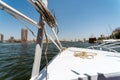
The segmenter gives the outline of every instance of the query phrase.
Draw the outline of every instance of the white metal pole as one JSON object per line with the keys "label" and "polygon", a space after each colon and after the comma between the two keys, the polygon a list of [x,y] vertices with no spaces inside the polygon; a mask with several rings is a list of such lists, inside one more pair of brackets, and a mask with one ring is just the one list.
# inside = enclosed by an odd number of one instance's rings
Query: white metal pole
{"label": "white metal pole", "polygon": [[26,16],[17,10],[8,5],[1,0],[0,1],[0,9],[3,10],[9,14],[13,16],[23,20],[30,23],[31,24],[38,28],[40,28],[40,27],[37,23],[37,22]]}
{"label": "white metal pole", "polygon": [[[32,71],[31,79],[29,80],[37,80],[37,79],[39,75],[40,68],[41,62],[42,51],[43,41],[43,37],[45,24],[43,20],[43,18],[44,17],[40,16],[40,20],[39,24],[41,27],[41,29],[38,29],[37,43],[36,45],[35,54],[33,66]],[[45,5],[47,8],[47,0],[42,0],[42,1]],[[31,2],[31,1],[30,0],[30,2]]]}
{"label": "white metal pole", "polygon": [[44,30],[43,32],[45,26],[43,20],[42,19],[42,15],[40,19],[40,24],[38,24],[42,26],[40,27],[42,28],[38,29],[38,33],[37,37],[36,46],[35,53],[33,66],[32,70],[31,79],[29,80],[37,80],[37,79],[39,75],[40,67],[41,63],[40,65],[41,61],[42,52],[43,40],[43,36],[44,32],[43,34]]}

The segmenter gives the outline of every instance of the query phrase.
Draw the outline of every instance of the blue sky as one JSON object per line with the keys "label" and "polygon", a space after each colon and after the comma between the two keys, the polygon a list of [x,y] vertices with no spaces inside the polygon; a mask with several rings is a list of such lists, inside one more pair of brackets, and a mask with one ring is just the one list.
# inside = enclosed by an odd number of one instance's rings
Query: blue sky
{"label": "blue sky", "polygon": [[[70,40],[88,38],[92,36],[90,35],[92,35],[96,37],[101,36],[99,35],[103,34],[106,36],[110,34],[114,29],[120,26],[120,0],[48,0],[48,9],[55,12],[57,22],[59,27],[59,31],[60,31],[58,35],[60,39],[65,39]],[[10,35],[16,37],[14,38],[20,39],[20,31],[24,26],[21,24],[15,19],[5,12],[1,10],[0,11],[0,33],[4,34],[5,39],[8,39]],[[39,15],[38,13],[27,0],[2,0],[5,2],[16,9],[38,22],[39,20]],[[37,29],[34,27],[30,25],[27,25],[36,33],[37,33]],[[32,39],[33,37],[32,35],[29,31],[29,37],[27,38]]]}

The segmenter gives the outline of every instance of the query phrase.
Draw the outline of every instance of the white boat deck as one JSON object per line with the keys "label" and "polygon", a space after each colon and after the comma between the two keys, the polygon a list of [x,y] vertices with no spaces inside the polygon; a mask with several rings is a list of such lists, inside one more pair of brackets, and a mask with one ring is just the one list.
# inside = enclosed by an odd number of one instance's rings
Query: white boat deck
{"label": "white boat deck", "polygon": [[[72,47],[67,49],[66,50],[59,54],[49,63],[48,68],[48,78],[47,80],[120,80],[120,54],[118,53],[109,52],[103,51],[94,50],[81,48],[76,48]],[[96,53],[97,55],[93,57],[95,58],[90,59],[77,57],[74,56],[75,51],[82,51],[90,53]],[[46,78],[45,68],[40,72],[39,79],[40,80],[46,80]]]}

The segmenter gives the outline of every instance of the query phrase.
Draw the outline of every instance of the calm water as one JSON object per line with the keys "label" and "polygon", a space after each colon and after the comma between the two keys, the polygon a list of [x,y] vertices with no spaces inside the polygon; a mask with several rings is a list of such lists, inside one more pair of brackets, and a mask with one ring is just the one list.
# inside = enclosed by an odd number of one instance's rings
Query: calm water
{"label": "calm water", "polygon": [[[34,56],[35,43],[28,43],[24,44],[18,43],[0,43],[0,80],[29,80],[31,73],[32,67]],[[92,45],[94,44],[84,43],[72,42],[74,43],[67,42],[62,43],[62,45],[66,47],[72,46],[77,47],[87,47]],[[57,56],[58,50],[54,45],[50,43],[49,45],[48,54],[48,60],[51,60],[56,54]],[[41,70],[44,67],[45,63],[44,54],[42,56],[42,65]],[[45,44],[43,47],[43,53],[44,51]]]}

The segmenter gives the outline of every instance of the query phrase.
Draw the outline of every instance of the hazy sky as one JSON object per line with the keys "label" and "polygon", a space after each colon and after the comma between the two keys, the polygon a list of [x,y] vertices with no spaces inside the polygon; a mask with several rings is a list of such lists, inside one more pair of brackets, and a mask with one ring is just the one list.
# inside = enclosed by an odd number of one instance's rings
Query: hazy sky
{"label": "hazy sky", "polygon": [[[55,12],[57,22],[59,26],[59,31],[60,31],[58,35],[60,39],[69,39],[67,40],[76,39],[81,39],[90,37],[92,35],[96,37],[100,36],[101,34],[108,35],[116,28],[120,26],[120,0],[48,0],[48,6],[49,10]],[[15,19],[5,12],[1,10],[0,11],[0,33],[4,34],[5,39],[8,39],[10,35],[16,37],[14,38],[20,39],[21,32],[21,28],[25,27],[21,24]],[[27,0],[2,0],[5,2],[16,9],[38,22],[39,20],[39,14]],[[34,26],[28,25],[36,34],[37,30]],[[32,34],[29,31],[29,39],[33,38]]]}

